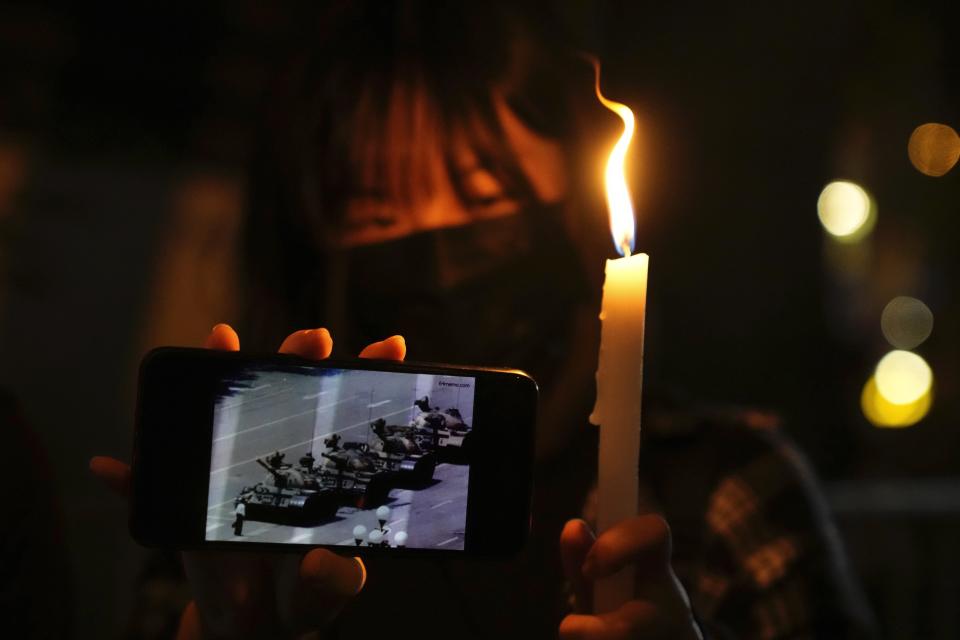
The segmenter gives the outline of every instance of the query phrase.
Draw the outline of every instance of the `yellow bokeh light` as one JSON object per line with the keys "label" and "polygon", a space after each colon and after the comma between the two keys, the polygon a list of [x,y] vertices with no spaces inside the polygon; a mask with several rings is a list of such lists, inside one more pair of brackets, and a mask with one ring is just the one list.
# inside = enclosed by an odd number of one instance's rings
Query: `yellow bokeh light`
{"label": "yellow bokeh light", "polygon": [[908,144],[908,156],[914,167],[923,174],[934,177],[939,177],[950,171],[960,158],[960,137],[954,129],[948,125],[937,123],[927,123],[916,128],[911,135]]}
{"label": "yellow bokeh light", "polygon": [[932,333],[934,317],[929,307],[920,300],[907,296],[898,296],[889,302],[884,309],[881,316],[881,328],[884,335],[890,344],[899,349],[912,349],[923,343]]}
{"label": "yellow bokeh light", "polygon": [[822,190],[817,203],[818,216],[825,230],[840,241],[853,242],[861,239],[872,230],[875,220],[875,208],[872,199],[863,187],[850,181],[833,181]]}
{"label": "yellow bokeh light", "polygon": [[918,355],[908,351],[900,350],[893,350],[883,357],[878,364],[874,375],[878,392],[885,400],[898,405],[913,403],[919,399],[930,390],[933,382],[933,377],[931,369],[924,359]]}
{"label": "yellow bokeh light", "polygon": [[889,402],[878,390],[875,377],[871,376],[863,389],[861,396],[861,407],[865,417],[875,426],[883,428],[900,428],[912,426],[924,418],[928,413],[932,405],[933,394],[932,386],[919,398],[913,402],[904,404],[897,404]]}

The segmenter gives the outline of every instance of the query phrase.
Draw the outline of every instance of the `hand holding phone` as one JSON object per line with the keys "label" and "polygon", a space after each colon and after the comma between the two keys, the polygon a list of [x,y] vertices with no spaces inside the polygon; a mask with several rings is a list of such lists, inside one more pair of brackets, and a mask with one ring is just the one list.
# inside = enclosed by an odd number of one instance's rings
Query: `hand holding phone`
{"label": "hand holding phone", "polygon": [[[303,556],[275,551],[302,551],[318,544],[346,547],[347,552],[512,555],[524,544],[529,525],[536,384],[520,371],[434,365],[401,365],[406,346],[399,337],[369,346],[361,355],[379,362],[318,363],[330,353],[332,342],[325,330],[292,334],[280,352],[302,356],[259,358],[242,354],[167,348],[150,353],[142,365],[133,479],[121,462],[98,459],[91,465],[101,478],[132,486],[131,532],[143,544],[199,550],[184,553],[185,566],[198,603],[185,611],[182,629],[199,629],[200,610],[206,626],[218,635],[235,637],[266,630],[283,635],[322,627],[362,585],[366,570],[359,558],[347,560],[320,548]],[[206,346],[237,351],[240,343],[231,328],[220,324]]]}
{"label": "hand holding phone", "polygon": [[262,547],[280,551],[321,545],[370,553],[510,556],[522,549],[529,527],[537,385],[525,373],[511,369],[373,360],[313,360],[284,354],[265,356],[198,349],[164,348],[152,350],[141,363],[134,446],[130,527],[133,538],[146,546],[184,549]]}
{"label": "hand holding phone", "polygon": [[[359,559],[337,555],[325,549],[314,549],[302,555],[211,550],[183,552],[184,563],[194,599],[183,612],[177,638],[181,640],[217,637],[263,637],[268,633],[276,637],[296,637],[306,632],[323,628],[362,587],[365,579],[365,568]],[[326,330],[295,332],[283,342],[280,351],[309,359],[323,359],[330,355],[332,341]],[[97,457],[91,460],[91,470],[115,492],[125,497],[130,497],[130,466],[113,458]],[[359,355],[364,358],[401,361],[406,354],[403,338],[394,337],[370,345]],[[239,338],[230,326],[222,324],[215,326],[205,342],[205,348],[226,351],[239,351]],[[288,605],[280,612],[277,607],[278,594],[284,594]]]}

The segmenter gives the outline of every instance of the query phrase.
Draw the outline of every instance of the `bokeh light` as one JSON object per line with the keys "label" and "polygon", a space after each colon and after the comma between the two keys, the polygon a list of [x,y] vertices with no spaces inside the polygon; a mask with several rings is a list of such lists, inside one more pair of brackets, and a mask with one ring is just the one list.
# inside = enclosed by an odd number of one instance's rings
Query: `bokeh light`
{"label": "bokeh light", "polygon": [[928,413],[932,405],[932,387],[914,402],[903,404],[890,403],[878,390],[875,377],[871,376],[865,385],[861,397],[861,407],[865,417],[875,426],[883,428],[900,428],[912,426],[924,418]]}
{"label": "bokeh light", "polygon": [[901,405],[915,402],[930,390],[933,380],[932,370],[923,358],[916,354],[905,350],[894,350],[885,355],[878,364],[875,373],[876,384],[879,394],[890,403]]}
{"label": "bokeh light", "polygon": [[835,181],[830,183],[822,190],[817,203],[818,216],[825,230],[840,241],[854,242],[861,239],[872,230],[875,220],[875,209],[872,198],[862,186],[849,181]]}
{"label": "bokeh light", "polygon": [[881,328],[884,335],[890,344],[898,349],[912,349],[923,343],[930,335],[932,331],[934,318],[932,312],[926,304],[915,298],[907,296],[899,296],[890,301],[883,310],[881,317]]}
{"label": "bokeh light", "polygon": [[908,155],[913,166],[923,174],[934,177],[942,176],[952,169],[960,157],[960,137],[954,129],[948,125],[936,123],[927,123],[916,128],[911,135],[908,144]]}

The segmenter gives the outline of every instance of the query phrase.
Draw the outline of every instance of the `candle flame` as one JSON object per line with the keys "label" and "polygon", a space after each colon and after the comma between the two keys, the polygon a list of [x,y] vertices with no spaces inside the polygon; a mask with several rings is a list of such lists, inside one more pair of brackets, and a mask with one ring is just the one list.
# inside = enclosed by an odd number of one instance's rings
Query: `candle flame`
{"label": "candle flame", "polygon": [[618,115],[623,122],[624,130],[609,155],[605,170],[605,187],[612,237],[618,252],[624,256],[630,256],[634,249],[635,223],[633,207],[625,176],[626,153],[634,135],[635,127],[634,113],[624,104],[612,101],[603,96],[600,87],[600,62],[594,58],[592,62],[595,70],[595,93],[601,104]]}

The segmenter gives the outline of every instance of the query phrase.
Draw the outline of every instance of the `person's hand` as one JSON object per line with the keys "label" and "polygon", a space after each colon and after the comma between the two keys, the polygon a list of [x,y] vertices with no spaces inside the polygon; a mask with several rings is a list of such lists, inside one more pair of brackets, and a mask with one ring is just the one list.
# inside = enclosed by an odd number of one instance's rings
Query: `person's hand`
{"label": "person's hand", "polygon": [[[206,638],[275,638],[294,637],[323,629],[362,588],[366,578],[366,569],[360,559],[342,557],[324,549],[315,549],[302,556],[297,554],[211,551],[196,551],[183,553],[184,567],[195,599],[187,606],[181,618],[178,640]],[[332,339],[326,329],[296,331],[285,339],[278,351],[316,360],[327,358],[332,350]],[[94,457],[90,463],[92,472],[118,494],[129,497],[130,467],[121,461],[106,457]],[[405,356],[405,342],[400,335],[365,347],[359,357],[401,361]],[[215,327],[205,342],[206,348],[239,351],[239,338],[231,327],[221,323]]]}
{"label": "person's hand", "polygon": [[[570,520],[561,533],[560,545],[564,572],[573,589],[575,613],[566,616],[560,624],[559,635],[562,640],[609,640],[633,638],[658,639],[702,640],[702,636],[693,618],[688,597],[670,566],[671,540],[669,528],[663,518],[655,515],[642,515],[622,521],[596,538],[584,520]],[[636,596],[614,611],[595,615],[589,613],[592,609],[592,584],[595,580],[612,575],[627,565],[633,565],[636,572]]]}

